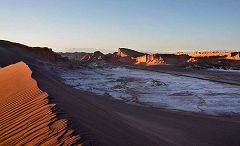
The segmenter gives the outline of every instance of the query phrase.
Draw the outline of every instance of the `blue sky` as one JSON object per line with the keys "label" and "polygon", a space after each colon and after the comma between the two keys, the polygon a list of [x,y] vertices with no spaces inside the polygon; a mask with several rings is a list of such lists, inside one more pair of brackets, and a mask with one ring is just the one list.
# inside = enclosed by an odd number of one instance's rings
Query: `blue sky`
{"label": "blue sky", "polygon": [[0,39],[5,39],[22,43],[33,46],[46,46],[54,48],[55,51],[68,51],[72,48],[97,48],[106,52],[111,52],[117,48],[122,47],[126,47],[135,49],[146,52],[173,52],[181,50],[183,51],[210,50],[240,50],[240,0],[67,0],[0,0]]}

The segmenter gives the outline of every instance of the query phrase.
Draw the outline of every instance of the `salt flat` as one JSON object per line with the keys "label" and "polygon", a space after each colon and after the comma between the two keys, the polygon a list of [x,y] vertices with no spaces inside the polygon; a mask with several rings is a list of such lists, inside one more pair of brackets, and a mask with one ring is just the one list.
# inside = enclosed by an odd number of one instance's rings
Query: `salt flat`
{"label": "salt flat", "polygon": [[239,92],[240,86],[226,84],[204,80],[193,78],[173,75],[149,71],[132,69],[121,67],[103,67],[95,66],[93,67],[87,67],[83,69],[71,70],[63,71],[61,75],[65,83],[78,89],[101,95],[108,95],[114,98],[127,101],[139,103],[156,107],[165,108],[173,110],[178,110],[196,112],[200,112],[208,114],[219,115],[223,114],[225,115],[240,114],[240,94]]}

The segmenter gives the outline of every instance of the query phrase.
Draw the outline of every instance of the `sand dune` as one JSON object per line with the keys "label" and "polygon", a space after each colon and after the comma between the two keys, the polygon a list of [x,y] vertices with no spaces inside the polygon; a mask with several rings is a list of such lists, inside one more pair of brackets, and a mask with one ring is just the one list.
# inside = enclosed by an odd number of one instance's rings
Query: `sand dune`
{"label": "sand dune", "polygon": [[19,63],[5,67],[0,69],[0,136],[0,145],[68,145],[75,144],[81,137],[73,135],[73,130],[68,130],[66,120],[57,118],[55,113],[52,112],[52,108],[54,105],[48,103],[48,94],[40,90],[37,85],[37,82],[31,78],[32,72],[24,62],[19,62]]}

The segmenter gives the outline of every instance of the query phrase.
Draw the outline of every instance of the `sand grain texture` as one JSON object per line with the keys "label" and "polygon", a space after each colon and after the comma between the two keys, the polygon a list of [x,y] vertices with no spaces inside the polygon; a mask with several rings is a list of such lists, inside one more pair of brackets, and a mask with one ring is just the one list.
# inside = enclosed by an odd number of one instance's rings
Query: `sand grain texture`
{"label": "sand grain texture", "polygon": [[74,136],[72,130],[68,130],[66,120],[57,118],[55,113],[52,112],[52,108],[54,105],[48,103],[48,94],[40,90],[37,85],[37,82],[33,79],[31,77],[32,72],[24,62],[19,62],[19,63],[5,67],[0,69],[0,145],[71,145],[75,144],[81,138],[78,136]]}

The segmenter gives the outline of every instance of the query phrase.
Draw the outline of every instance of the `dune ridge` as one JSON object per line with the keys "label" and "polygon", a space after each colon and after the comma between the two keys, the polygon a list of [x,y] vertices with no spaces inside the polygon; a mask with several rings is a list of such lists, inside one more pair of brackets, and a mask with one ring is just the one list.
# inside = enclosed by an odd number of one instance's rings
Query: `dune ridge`
{"label": "dune ridge", "polygon": [[42,91],[38,88],[37,83],[34,79],[31,78],[32,72],[28,66],[24,62],[20,62],[0,69],[0,136],[0,145],[72,145],[77,143],[80,138],[79,136],[73,134],[73,130],[69,130],[67,127],[67,121],[64,119],[58,119],[56,115],[52,110],[54,106],[53,104],[49,104],[47,99],[48,95],[47,93]]}

